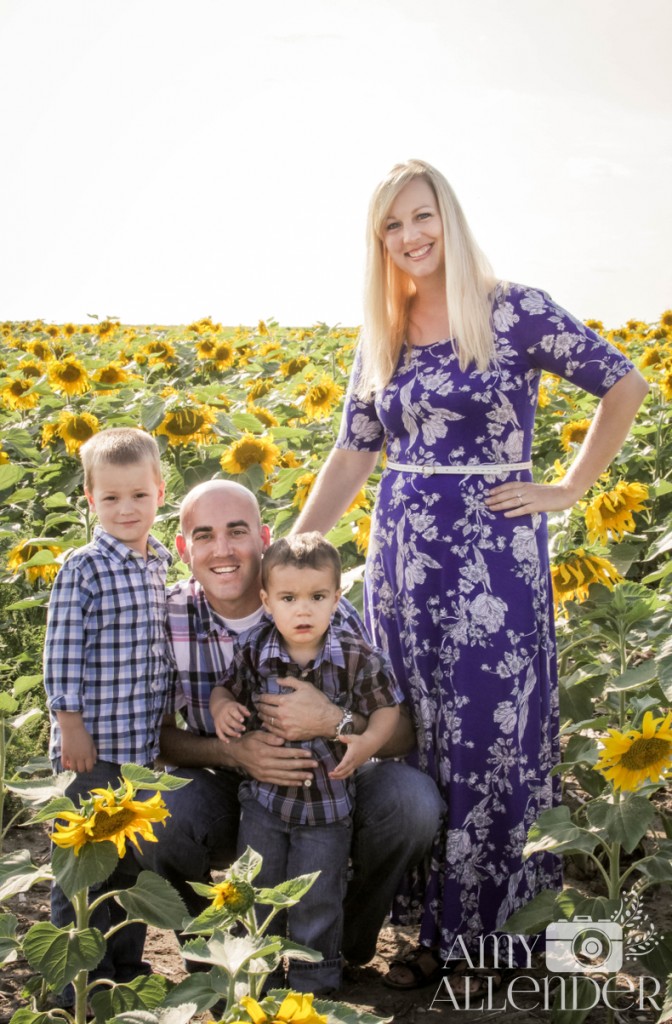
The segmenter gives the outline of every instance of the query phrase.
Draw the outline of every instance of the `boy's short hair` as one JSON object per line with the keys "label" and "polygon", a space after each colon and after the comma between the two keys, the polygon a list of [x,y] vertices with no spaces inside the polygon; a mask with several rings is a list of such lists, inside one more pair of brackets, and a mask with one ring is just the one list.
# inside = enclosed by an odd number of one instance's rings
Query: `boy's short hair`
{"label": "boy's short hair", "polygon": [[317,531],[312,531],[281,538],[270,545],[263,554],[261,569],[263,590],[267,590],[272,569],[283,566],[290,566],[320,570],[330,568],[333,572],[336,589],[341,589],[341,562],[338,550]]}
{"label": "boy's short hair", "polygon": [[157,481],[162,479],[159,448],[157,442],[152,436],[138,428],[110,428],[97,433],[80,447],[80,457],[84,470],[84,486],[89,492],[92,488],[94,471],[96,467],[102,464],[128,465],[137,463],[147,459],[151,462]]}

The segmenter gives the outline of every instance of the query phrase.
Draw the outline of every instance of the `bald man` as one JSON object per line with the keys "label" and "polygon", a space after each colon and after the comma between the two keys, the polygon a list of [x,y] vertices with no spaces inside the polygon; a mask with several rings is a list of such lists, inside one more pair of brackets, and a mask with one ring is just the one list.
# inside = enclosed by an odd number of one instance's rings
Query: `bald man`
{"label": "bald man", "polygon": [[[236,482],[217,480],[200,484],[187,494],[182,504],[176,546],[181,559],[191,568],[191,579],[176,584],[168,594],[168,632],[174,660],[174,686],[172,703],[161,730],[161,757],[179,776],[191,779],[190,786],[164,795],[172,816],[157,834],[158,843],[145,845],[143,863],[168,879],[180,892],[191,914],[199,914],[207,904],[186,882],[210,882],[210,870],[227,867],[235,857],[239,816],[238,789],[242,772],[259,781],[294,787],[311,778],[317,764],[309,750],[285,746],[285,741],[335,737],[344,712],[309,682],[282,678],[293,692],[262,697],[259,709],[264,728],[226,744],[217,739],[209,708],[210,692],[232,660],[234,648],[265,614],[261,602],[261,560],[270,540],[270,529],[262,523],[256,496]],[[356,794],[351,857],[354,872],[346,894],[343,955],[350,964],[364,964],[374,956],[378,934],[403,874],[429,852],[444,806],[431,778],[396,760],[383,760],[365,764],[355,773]],[[382,754],[386,757],[403,756],[416,742],[409,716],[402,716],[396,735]],[[367,635],[355,609],[343,599],[335,615],[358,632]],[[355,732],[365,729],[365,718],[354,715]],[[177,711],[186,724],[186,730],[175,723]]]}

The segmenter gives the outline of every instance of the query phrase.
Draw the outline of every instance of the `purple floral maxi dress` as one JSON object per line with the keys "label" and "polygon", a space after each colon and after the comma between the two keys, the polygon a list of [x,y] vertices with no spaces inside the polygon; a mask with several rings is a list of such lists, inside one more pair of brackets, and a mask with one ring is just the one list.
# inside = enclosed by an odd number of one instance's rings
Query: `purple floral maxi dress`
{"label": "purple floral maxi dress", "polygon": [[[365,616],[374,639],[386,651],[415,719],[419,747],[409,761],[435,779],[448,807],[447,821],[425,885],[420,940],[449,956],[459,936],[467,949],[478,949],[478,937],[497,932],[512,913],[542,890],[561,886],[561,859],[550,854],[523,861],[522,852],[530,824],[558,798],[549,773],[558,757],[558,701],[553,614],[545,514],[507,519],[484,504],[488,488],[509,479],[531,481],[530,470],[489,473],[467,471],[469,465],[504,464],[530,460],[540,373],[548,370],[600,398],[633,366],[620,352],[558,306],[542,291],[517,285],[498,286],[492,298],[497,361],[486,371],[461,370],[449,340],[404,352],[391,383],[369,403],[348,395],[337,447],[357,451],[378,451],[385,442],[388,461],[407,465],[468,467],[457,475],[427,475],[388,468],[383,472],[374,513],[365,579]],[[418,919],[412,900],[400,894],[395,911],[397,921]]]}

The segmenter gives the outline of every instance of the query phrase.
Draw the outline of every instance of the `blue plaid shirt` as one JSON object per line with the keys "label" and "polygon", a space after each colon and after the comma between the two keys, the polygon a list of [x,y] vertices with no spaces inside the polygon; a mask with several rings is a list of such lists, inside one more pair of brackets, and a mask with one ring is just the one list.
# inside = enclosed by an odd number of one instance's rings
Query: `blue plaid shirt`
{"label": "blue plaid shirt", "polygon": [[61,757],[61,733],[54,712],[80,712],[102,760],[151,764],[158,750],[158,736],[168,691],[170,674],[165,631],[166,607],[166,570],[172,559],[167,549],[153,537],[149,538],[147,559],[97,526],[93,541],[70,556],[57,575],[50,599],[45,647],[44,672],[48,706],[52,719],[50,757]]}
{"label": "blue plaid shirt", "polygon": [[[248,729],[261,728],[261,722],[254,712],[254,699],[262,693],[282,693],[282,677],[291,676],[311,682],[335,704],[368,717],[376,709],[398,705],[403,699],[384,653],[336,621],[332,621],[318,656],[303,669],[293,662],[284,648],[281,636],[272,622],[265,621],[244,635],[223,683],[234,697],[253,712],[246,724]],[[285,746],[302,747],[310,751],[318,763],[311,786],[278,786],[251,780],[242,783],[240,796],[251,795],[267,810],[288,823],[296,825],[319,825],[338,822],[352,813],[355,779],[330,779],[328,773],[337,766],[346,749],[340,742],[318,737],[308,741],[287,742]]]}

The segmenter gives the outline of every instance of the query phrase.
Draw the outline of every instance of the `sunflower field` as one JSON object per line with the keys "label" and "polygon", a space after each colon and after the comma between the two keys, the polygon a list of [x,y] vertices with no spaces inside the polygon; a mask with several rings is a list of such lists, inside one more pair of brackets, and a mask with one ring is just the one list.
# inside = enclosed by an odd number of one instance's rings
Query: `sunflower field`
{"label": "sunflower field", "polygon": [[[0,820],[0,854],[5,796],[38,764],[44,766],[48,729],[42,689],[41,663],[49,588],[68,553],[89,540],[94,525],[83,494],[79,447],[96,432],[110,426],[138,426],[154,435],[161,449],[167,498],[153,531],[172,548],[180,500],[195,483],[217,476],[236,480],[257,493],[264,517],[276,537],[290,530],[335,439],[358,331],[339,327],[284,328],[269,320],[251,328],[226,328],[206,317],[185,327],[124,325],[110,319],[83,325],[30,322],[0,324]],[[672,883],[672,819],[669,783],[672,761],[672,656],[670,580],[672,576],[672,309],[653,325],[633,320],[613,331],[596,321],[587,322],[628,355],[650,381],[650,392],[624,448],[609,469],[575,508],[550,516],[552,570],[557,619],[563,749],[564,806],[545,812],[530,831],[526,852],[543,849],[594,861],[608,902],[588,909],[582,894],[566,887],[559,912],[555,895],[547,892],[510,919],[511,928],[538,930],[562,913],[606,913],[624,885],[640,899],[650,889]],[[588,428],[597,400],[546,374],[541,382],[534,457],[537,481],[561,480]],[[329,536],[340,550],[355,605],[361,601],[361,578],[379,469]],[[651,970],[662,978],[672,975],[672,935],[664,937]],[[177,579],[188,570],[176,559],[169,578]]]}
{"label": "sunflower field", "polygon": [[[95,432],[109,426],[139,426],[155,435],[162,451],[167,499],[154,531],[171,547],[181,498],[194,484],[217,475],[234,479],[254,490],[275,536],[287,532],[306,500],[314,480],[335,439],[358,331],[319,324],[309,329],[287,329],[261,320],[255,328],[225,328],[205,317],[185,327],[128,327],[110,319],[86,325],[29,322],[0,324],[0,566],[0,665],[5,696],[18,686],[18,703],[40,703],[41,645],[50,586],[67,552],[89,540],[93,525],[83,494],[78,449]],[[555,515],[551,524],[553,575],[559,631],[564,719],[577,723],[604,711],[620,728],[664,698],[671,704],[672,650],[665,647],[665,626],[669,619],[669,552],[672,547],[672,424],[672,311],[665,311],[657,325],[633,321],[614,331],[597,321],[587,322],[630,356],[651,383],[650,393],[627,443],[609,471],[572,511]],[[587,431],[596,400],[557,378],[545,375],[541,385],[535,449],[535,477],[546,482],[560,479]],[[366,551],[377,477],[375,473],[330,536],[355,580]]]}

